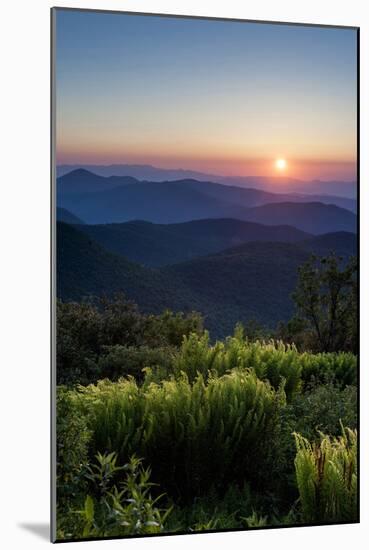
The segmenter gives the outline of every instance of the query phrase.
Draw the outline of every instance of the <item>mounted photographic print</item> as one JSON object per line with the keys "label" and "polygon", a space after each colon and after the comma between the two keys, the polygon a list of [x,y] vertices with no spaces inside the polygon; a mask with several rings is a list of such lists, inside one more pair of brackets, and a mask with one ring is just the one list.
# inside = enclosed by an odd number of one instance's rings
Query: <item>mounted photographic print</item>
{"label": "mounted photographic print", "polygon": [[359,522],[357,437],[358,395],[358,75],[359,28],[56,8],[52,9],[52,345],[52,541],[67,541]]}

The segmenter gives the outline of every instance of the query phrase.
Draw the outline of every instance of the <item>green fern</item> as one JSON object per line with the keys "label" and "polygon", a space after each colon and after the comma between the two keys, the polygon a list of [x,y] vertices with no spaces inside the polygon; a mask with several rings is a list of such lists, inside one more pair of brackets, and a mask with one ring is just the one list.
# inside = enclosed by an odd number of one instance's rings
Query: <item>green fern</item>
{"label": "green fern", "polygon": [[73,393],[73,399],[77,408],[87,416],[92,435],[91,453],[117,452],[120,463],[125,463],[133,453],[145,457],[159,483],[175,492],[180,488],[180,494],[186,499],[212,486],[215,480],[219,484],[234,480],[240,475],[262,475],[262,461],[276,426],[278,411],[284,402],[283,390],[276,392],[267,381],[261,381],[252,370],[236,370],[219,377],[209,377],[206,382],[200,373],[192,385],[184,373],[177,379],[166,380],[161,383],[138,386],[134,379],[123,379],[118,382],[101,381],[96,385],[81,387]]}
{"label": "green fern", "polygon": [[322,523],[326,522],[357,521],[357,432],[343,427],[341,437],[331,437],[321,434],[321,441],[317,443],[311,443],[299,434],[294,433],[297,450],[295,461],[296,479],[299,492],[303,518],[306,523],[317,522]]}

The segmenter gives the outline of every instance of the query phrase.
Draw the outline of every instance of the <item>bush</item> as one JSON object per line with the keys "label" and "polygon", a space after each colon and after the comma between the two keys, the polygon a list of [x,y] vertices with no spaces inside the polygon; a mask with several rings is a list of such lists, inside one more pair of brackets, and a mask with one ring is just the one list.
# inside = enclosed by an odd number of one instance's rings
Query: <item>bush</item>
{"label": "bush", "polygon": [[357,436],[356,431],[342,428],[342,435],[334,438],[322,434],[320,442],[316,443],[311,443],[299,434],[295,433],[295,437],[297,452],[295,460],[296,477],[300,498],[303,521],[307,523],[352,522],[357,521]]}
{"label": "bush", "polygon": [[318,431],[333,436],[338,436],[341,432],[341,423],[350,428],[355,429],[357,425],[357,388],[353,386],[347,386],[343,391],[331,383],[324,385],[315,385],[294,400],[291,407],[295,420],[295,430],[309,439],[315,439],[319,436]]}
{"label": "bush", "polygon": [[200,334],[202,330],[202,319],[198,314],[192,313],[185,315],[168,311],[160,315],[147,315],[140,313],[136,305],[120,296],[113,300],[101,299],[96,303],[89,302],[81,303],[64,303],[59,301],[57,305],[57,379],[59,385],[73,385],[79,383],[85,385],[93,383],[102,378],[99,361],[113,346],[120,346],[126,348],[169,348],[181,345],[183,337],[191,333]]}
{"label": "bush", "polygon": [[81,413],[80,409],[76,409],[72,394],[65,388],[59,387],[57,391],[57,405],[56,418],[57,424],[56,428],[57,434],[57,497],[58,509],[63,509],[72,501],[84,490],[83,473],[83,469],[88,459],[88,444],[91,437],[91,433],[87,427],[86,417]]}
{"label": "bush", "polygon": [[139,387],[134,380],[122,380],[116,383],[101,381],[97,385],[79,389],[74,395],[79,404],[82,414],[87,414],[90,428],[93,432],[92,447],[95,452],[118,452],[120,462],[125,462],[134,453],[145,458],[152,468],[155,480],[170,494],[189,499],[214,485],[222,488],[228,483],[245,479],[255,484],[264,482],[268,475],[268,461],[272,460],[274,434],[279,408],[283,402],[283,393],[275,392],[267,382],[260,381],[252,371],[235,371],[219,378],[210,377],[206,384],[200,375],[192,385],[185,376],[178,380],[163,381],[161,385],[152,383]]}
{"label": "bush", "polygon": [[357,381],[357,356],[351,353],[346,352],[334,353],[323,353],[313,354],[304,352],[300,355],[300,359],[302,366],[302,379],[305,386],[312,382],[324,384],[327,383],[334,383],[343,388],[348,385],[356,385]]}
{"label": "bush", "polygon": [[168,378],[173,369],[173,364],[177,351],[175,347],[151,348],[146,346],[136,347],[129,347],[118,345],[104,348],[104,354],[98,359],[97,368],[101,379],[108,378],[113,381],[122,377],[133,376],[138,382],[142,382],[145,375],[145,371],[151,370],[158,371],[160,378]]}

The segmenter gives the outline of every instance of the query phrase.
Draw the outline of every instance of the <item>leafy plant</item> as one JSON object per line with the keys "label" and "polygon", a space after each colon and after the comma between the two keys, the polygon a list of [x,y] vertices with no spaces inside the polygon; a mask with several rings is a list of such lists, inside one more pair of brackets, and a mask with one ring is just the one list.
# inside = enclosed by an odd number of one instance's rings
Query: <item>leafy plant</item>
{"label": "leafy plant", "polygon": [[87,426],[87,421],[80,409],[76,409],[72,394],[66,388],[60,387],[57,390],[57,412],[56,416],[57,424],[57,497],[58,509],[61,510],[67,506],[69,502],[76,498],[80,492],[84,490],[84,466],[88,459],[88,445],[92,435]]}
{"label": "leafy plant", "polygon": [[173,510],[167,522],[167,528],[171,531],[193,531],[219,529],[225,529],[244,528],[243,516],[250,515],[252,508],[252,498],[249,487],[246,483],[242,488],[235,484],[230,484],[226,491],[219,492],[213,487],[202,496],[194,498],[192,502],[185,506],[179,506],[174,503]]}
{"label": "leafy plant", "polygon": [[[195,313],[182,314],[165,311],[159,315],[150,315],[141,313],[136,304],[126,299],[120,294],[113,299],[101,298],[97,300],[78,303],[57,302],[57,376],[59,385],[87,384],[92,383],[106,376],[113,378],[129,374],[141,375],[141,368],[136,368],[138,361],[146,358],[150,364],[145,365],[143,360],[142,368],[154,363],[154,356],[163,360],[163,350],[177,347],[181,345],[183,337],[192,333],[202,334],[202,317]],[[133,348],[137,348],[136,356],[134,356]]]}
{"label": "leafy plant", "polygon": [[[284,393],[273,390],[268,383],[258,379],[254,372],[245,370],[232,372],[221,377],[210,377],[206,383],[200,375],[192,385],[184,374],[181,379],[164,381],[160,384],[145,384],[140,387],[133,379],[116,382],[103,381],[85,388],[81,387],[74,395],[83,413],[89,417],[89,426],[93,433],[92,448],[96,451],[118,451],[120,462],[125,462],[134,453],[144,457],[151,466],[156,479],[167,491],[187,499],[210,487],[215,483],[221,486],[236,479],[250,478],[256,480],[265,476],[262,471],[272,452],[271,438],[274,432],[279,408],[284,403]],[[209,464],[209,453],[213,459]]]}
{"label": "leafy plant", "polygon": [[235,369],[246,370],[252,369],[261,380],[268,380],[276,390],[284,383],[284,389],[288,398],[299,391],[301,383],[302,364],[297,349],[292,345],[287,345],[271,340],[267,342],[260,341],[250,342],[244,337],[243,328],[239,324],[233,337],[228,337],[224,342],[217,342],[212,347],[209,342],[209,336],[207,332],[200,336],[193,334],[184,338],[181,348],[174,361],[174,371],[176,375],[184,372],[192,382],[199,373],[205,378],[211,374],[222,375]]}
{"label": "leafy plant", "polygon": [[330,383],[328,384],[315,384],[308,388],[303,394],[298,396],[291,404],[291,413],[293,414],[295,426],[294,430],[311,440],[316,440],[319,436],[319,432],[335,436],[340,435],[342,431],[341,427],[341,423],[350,428],[355,429],[357,425],[357,388],[353,386],[347,386],[342,390],[335,385]]}
{"label": "leafy plant", "polygon": [[299,360],[302,366],[302,373],[301,373],[303,384],[306,386],[313,382],[322,384],[333,383],[342,389],[346,386],[356,385],[357,381],[358,368],[357,363],[357,356],[350,352],[330,353],[320,353],[314,354],[305,352],[299,355]]}
{"label": "leafy plant", "polygon": [[[80,522],[64,522],[64,529],[69,527],[68,536],[72,538],[88,538],[114,536],[122,536],[157,533],[163,530],[164,523],[171,510],[170,508],[165,510],[157,507],[157,503],[165,495],[160,495],[153,499],[149,491],[154,484],[150,482],[150,469],[142,468],[142,460],[134,456],[122,468],[116,465],[117,457],[115,453],[96,455],[96,464],[89,467],[86,476],[93,494],[88,494],[85,498],[82,509],[72,512],[79,516]],[[124,471],[125,476],[118,486],[112,483],[118,471]]]}
{"label": "leafy plant", "polygon": [[303,520],[307,523],[319,523],[357,520],[357,436],[356,431],[342,428],[342,435],[338,437],[331,437],[321,434],[321,439],[319,443],[311,442],[299,434],[294,433],[297,451],[295,461],[296,477],[300,498]]}
{"label": "leafy plant", "polygon": [[121,377],[125,376],[134,376],[137,381],[142,382],[145,377],[145,372],[151,370],[158,379],[168,378],[173,371],[173,364],[177,351],[175,347],[163,347],[151,348],[147,346],[139,346],[141,347],[114,345],[105,348],[102,355],[97,362],[97,367],[100,374],[100,379],[107,378],[111,380],[117,380]]}
{"label": "leafy plant", "polygon": [[247,527],[252,528],[259,527],[263,527],[267,525],[267,517],[264,517],[257,514],[257,512],[253,511],[253,513],[249,516],[245,518],[243,518]]}

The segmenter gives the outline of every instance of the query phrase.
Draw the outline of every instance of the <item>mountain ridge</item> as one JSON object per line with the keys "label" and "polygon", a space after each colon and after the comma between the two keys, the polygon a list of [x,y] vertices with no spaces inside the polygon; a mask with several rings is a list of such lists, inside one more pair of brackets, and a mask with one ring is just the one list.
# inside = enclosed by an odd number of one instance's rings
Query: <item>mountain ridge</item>
{"label": "mountain ridge", "polygon": [[272,202],[284,202],[289,201],[300,202],[319,201],[325,203],[331,203],[350,210],[356,213],[356,200],[332,195],[277,192],[250,187],[239,186],[232,184],[227,185],[223,183],[206,180],[199,180],[192,178],[186,178],[170,180],[154,181],[142,180],[129,176],[101,176],[84,169],[77,169],[57,178],[57,187],[58,195],[83,193],[100,192],[131,184],[166,184],[174,186],[187,186],[213,197],[238,204],[239,200],[249,207]]}
{"label": "mountain ridge", "polygon": [[57,166],[57,176],[62,175],[79,167],[83,167],[103,176],[118,175],[127,175],[135,177],[140,180],[149,180],[156,181],[181,179],[190,177],[200,180],[208,180],[227,185],[237,185],[243,187],[253,187],[266,190],[271,190],[277,181],[284,186],[286,192],[302,192],[310,194],[315,194],[324,192],[324,194],[337,194],[342,197],[355,198],[357,193],[356,189],[357,185],[357,181],[337,181],[333,180],[325,181],[315,180],[304,180],[282,176],[232,176],[212,174],[194,170],[184,169],[170,169],[160,168],[146,164],[141,165],[133,164],[118,164],[103,165],[87,164],[61,165]]}
{"label": "mountain ridge", "polygon": [[357,226],[357,218],[352,212],[332,204],[324,204],[320,202],[297,203],[285,202],[266,204],[248,209],[247,216],[248,220],[258,223],[264,222],[267,225],[276,225],[280,224],[282,220],[287,220],[288,224],[315,235],[333,232],[332,227],[336,231],[341,231],[356,232]]}
{"label": "mountain ridge", "polygon": [[312,236],[293,227],[284,225],[272,227],[245,221],[223,218],[218,219],[206,219],[174,224],[157,224],[140,220],[131,221],[119,224],[83,225],[80,229],[105,248],[111,252],[122,255],[133,261],[152,267],[156,267],[179,262],[199,256],[217,252],[246,241],[276,241],[293,242],[305,240]]}
{"label": "mountain ridge", "polygon": [[177,311],[189,312],[196,309],[204,315],[205,325],[214,337],[224,337],[232,332],[236,323],[254,319],[269,327],[275,326],[280,320],[287,321],[293,313],[293,303],[290,296],[296,285],[298,267],[310,257],[312,247],[305,249],[302,243],[252,242],[214,254],[167,266],[160,269],[143,267],[120,256],[109,252],[77,228],[58,221],[57,230],[57,296],[64,300],[81,300],[91,295],[110,295],[120,292],[136,302],[142,310],[148,313],[159,313],[167,308]]}
{"label": "mountain ridge", "polygon": [[[90,177],[85,170],[81,179],[81,172],[68,174],[58,181],[58,206],[69,210],[89,224],[119,223],[136,219],[142,219],[156,223],[175,223],[207,218],[231,218],[271,225],[293,225],[299,229],[314,233],[311,224],[307,230],[306,219],[310,216],[313,220],[315,212],[304,212],[305,225],[301,224],[302,219],[300,214],[289,220],[288,215],[298,208],[300,213],[302,207],[297,205],[305,205],[304,209],[312,208],[308,202],[290,202],[297,199],[288,195],[291,212],[285,213],[286,218],[269,220],[270,212],[263,217],[251,208],[280,204],[287,196],[267,193],[263,191],[224,186],[211,182],[198,182],[194,180],[183,180],[175,182],[139,182],[130,178],[103,178],[93,174],[89,192],[80,192],[87,187],[85,179]],[[324,220],[317,221],[318,232],[345,230],[353,231],[356,224],[354,214],[348,210],[332,204],[334,213],[330,212],[330,219],[334,221],[334,225],[329,226],[323,223],[329,213],[327,209],[323,212]],[[109,185],[102,191],[101,186]],[[274,206],[275,212],[279,208]],[[122,181],[127,183],[120,185]],[[322,213],[320,208],[318,215]]]}

